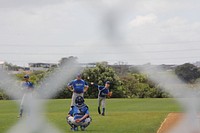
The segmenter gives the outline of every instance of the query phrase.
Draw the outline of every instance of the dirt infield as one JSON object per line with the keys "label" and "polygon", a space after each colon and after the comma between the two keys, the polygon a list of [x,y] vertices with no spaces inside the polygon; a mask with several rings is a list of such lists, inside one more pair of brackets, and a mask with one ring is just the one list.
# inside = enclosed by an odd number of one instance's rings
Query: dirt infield
{"label": "dirt infield", "polygon": [[183,114],[181,113],[172,113],[168,114],[168,115],[161,125],[157,132],[158,133],[166,133],[171,129],[180,121],[183,116]]}

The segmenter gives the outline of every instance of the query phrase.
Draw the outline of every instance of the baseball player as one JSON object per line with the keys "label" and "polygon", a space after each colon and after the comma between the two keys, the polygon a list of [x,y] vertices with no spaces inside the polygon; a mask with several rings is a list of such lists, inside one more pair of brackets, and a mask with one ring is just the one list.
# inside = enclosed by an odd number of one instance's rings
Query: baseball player
{"label": "baseball player", "polygon": [[24,109],[24,105],[26,109],[28,109],[31,103],[32,93],[34,89],[34,87],[33,83],[29,81],[29,75],[25,75],[24,78],[24,82],[22,84],[22,90],[24,94],[23,95],[20,106],[20,112],[18,118],[22,118],[23,113]]}
{"label": "baseball player", "polygon": [[75,100],[77,96],[82,96],[83,98],[84,91],[85,93],[88,89],[88,85],[87,82],[82,79],[80,74],[78,74],[76,79],[72,81],[68,84],[68,89],[73,92],[71,104],[71,106],[74,106],[75,104]]}
{"label": "baseball player", "polygon": [[75,106],[72,106],[70,110],[66,119],[67,119],[67,123],[71,126],[71,130],[74,131],[78,131],[78,127],[80,126],[81,130],[84,131],[86,127],[90,124],[91,120],[90,116],[89,115],[89,109],[87,105],[85,104],[84,103],[84,98],[81,96],[77,96],[75,100]]}
{"label": "baseball player", "polygon": [[105,104],[106,99],[106,95],[107,96],[111,97],[112,96],[112,92],[109,92],[110,83],[108,80],[105,84],[105,86],[100,86],[96,84],[95,85],[92,81],[91,84],[92,85],[93,85],[98,88],[99,91],[98,96],[98,113],[101,114],[101,105],[102,107],[102,116],[106,115],[105,114],[105,106],[106,102]]}

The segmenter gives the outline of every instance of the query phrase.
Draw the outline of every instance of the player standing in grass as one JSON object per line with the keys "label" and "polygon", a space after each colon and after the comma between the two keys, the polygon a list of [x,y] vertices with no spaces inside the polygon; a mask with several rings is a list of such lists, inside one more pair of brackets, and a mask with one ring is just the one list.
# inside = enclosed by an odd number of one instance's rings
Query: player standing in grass
{"label": "player standing in grass", "polygon": [[105,114],[105,108],[106,100],[106,96],[111,97],[112,96],[112,92],[109,92],[110,83],[108,80],[105,84],[105,86],[100,86],[96,84],[95,85],[92,81],[91,84],[92,85],[93,85],[97,88],[98,88],[99,93],[98,94],[98,113],[101,114],[101,105],[102,107],[102,116],[106,115]]}
{"label": "player standing in grass", "polygon": [[24,78],[24,82],[22,83],[22,87],[23,95],[20,106],[20,112],[18,118],[21,118],[23,114],[24,110],[24,105],[25,107],[25,109],[29,109],[29,108],[31,105],[31,100],[33,96],[32,93],[34,89],[34,87],[33,83],[29,81],[29,75],[25,75]]}
{"label": "player standing in grass", "polygon": [[78,74],[76,79],[72,81],[68,84],[68,89],[73,92],[71,104],[71,106],[74,106],[75,104],[75,100],[77,96],[82,96],[83,98],[84,92],[86,92],[88,90],[88,86],[87,82],[82,79],[80,74]]}

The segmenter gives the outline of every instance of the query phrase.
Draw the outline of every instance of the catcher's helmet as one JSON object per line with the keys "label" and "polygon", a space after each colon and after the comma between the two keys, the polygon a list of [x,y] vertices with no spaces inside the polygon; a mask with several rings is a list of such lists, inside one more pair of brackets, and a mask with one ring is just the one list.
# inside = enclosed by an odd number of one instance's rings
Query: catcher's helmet
{"label": "catcher's helmet", "polygon": [[29,75],[24,75],[25,80],[26,79],[29,78]]}
{"label": "catcher's helmet", "polygon": [[84,104],[84,98],[82,96],[78,96],[75,100],[75,104],[79,106]]}

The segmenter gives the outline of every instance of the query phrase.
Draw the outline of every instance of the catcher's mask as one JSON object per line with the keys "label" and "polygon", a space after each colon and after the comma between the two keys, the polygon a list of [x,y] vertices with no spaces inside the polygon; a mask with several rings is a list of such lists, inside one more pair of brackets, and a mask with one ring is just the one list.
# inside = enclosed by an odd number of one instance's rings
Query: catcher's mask
{"label": "catcher's mask", "polygon": [[29,79],[29,75],[24,75],[24,79]]}
{"label": "catcher's mask", "polygon": [[80,106],[84,104],[84,98],[82,96],[78,96],[75,100],[75,104],[78,106]]}

